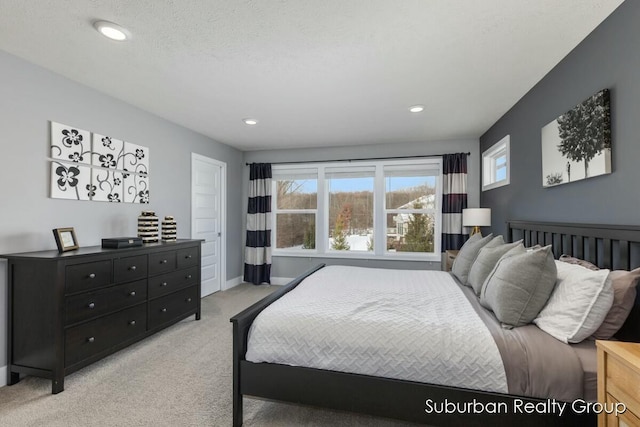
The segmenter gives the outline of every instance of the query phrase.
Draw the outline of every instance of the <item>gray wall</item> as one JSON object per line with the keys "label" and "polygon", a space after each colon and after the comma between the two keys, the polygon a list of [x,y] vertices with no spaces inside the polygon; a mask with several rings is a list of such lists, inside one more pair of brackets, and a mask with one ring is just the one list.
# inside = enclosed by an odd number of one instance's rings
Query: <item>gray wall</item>
{"label": "gray wall", "polygon": [[[51,229],[74,226],[80,246],[99,245],[102,237],[135,235],[137,218],[143,208],[153,210],[159,215],[174,215],[178,225],[178,237],[190,238],[190,164],[192,151],[228,163],[227,220],[227,276],[232,279],[241,275],[241,241],[242,220],[237,213],[242,207],[241,193],[236,188],[242,177],[242,152],[179,126],[0,51],[0,154],[0,219],[0,254],[51,249],[56,248]],[[108,135],[150,147],[150,189],[151,201],[150,205],[114,204],[99,202],[62,200],[49,198],[50,177],[49,152],[49,120]],[[6,261],[0,263],[0,368],[6,364]]]}
{"label": "gray wall", "polygon": [[[635,225],[640,224],[638,209],[640,205],[640,168],[637,163],[640,158],[640,56],[638,52],[640,33],[637,28],[640,21],[640,2],[628,0],[623,4],[480,138],[481,150],[485,150],[507,134],[511,134],[511,185],[483,192],[481,196],[482,205],[492,208],[492,220],[494,232],[505,233],[505,220],[512,219],[586,223],[597,223]],[[541,155],[541,128],[569,109],[603,88],[611,89],[612,133],[612,174],[587,179],[550,188],[542,188]]]}
{"label": "gray wall", "polygon": [[[337,160],[361,158],[378,158],[420,155],[429,155],[462,152],[470,152],[468,159],[468,197],[470,207],[479,207],[479,173],[480,169],[479,158],[479,144],[477,139],[464,140],[436,141],[431,142],[352,146],[319,148],[313,149],[291,149],[245,152],[244,161],[249,163],[256,162],[298,162],[324,160]],[[311,257],[280,257],[273,257],[272,276],[288,278],[295,277],[317,264],[366,266],[382,268],[417,269],[440,269],[440,263],[435,262],[352,259]],[[249,167],[245,166],[243,177],[243,212],[246,212]]]}

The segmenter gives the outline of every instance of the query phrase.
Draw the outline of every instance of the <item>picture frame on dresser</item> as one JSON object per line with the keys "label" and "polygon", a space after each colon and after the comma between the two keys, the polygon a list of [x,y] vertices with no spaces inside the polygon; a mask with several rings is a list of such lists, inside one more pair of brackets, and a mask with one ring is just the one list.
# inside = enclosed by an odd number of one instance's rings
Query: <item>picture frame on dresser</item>
{"label": "picture frame on dresser", "polygon": [[79,247],[78,241],[73,227],[68,227],[64,228],[57,228],[52,230],[54,235],[55,240],[59,253],[78,249]]}

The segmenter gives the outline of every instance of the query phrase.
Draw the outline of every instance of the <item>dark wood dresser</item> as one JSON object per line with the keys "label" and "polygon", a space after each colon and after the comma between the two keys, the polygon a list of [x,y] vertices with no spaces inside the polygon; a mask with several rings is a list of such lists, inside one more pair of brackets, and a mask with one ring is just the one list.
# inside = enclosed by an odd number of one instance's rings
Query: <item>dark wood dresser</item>
{"label": "dark wood dresser", "polygon": [[98,246],[81,248],[71,252],[46,251],[0,255],[8,260],[8,384],[19,382],[20,374],[32,375],[51,379],[53,394],[63,391],[65,376],[191,315],[198,321],[201,313],[200,292],[200,240],[180,239],[174,242],[152,243],[141,247],[117,249],[104,249]]}

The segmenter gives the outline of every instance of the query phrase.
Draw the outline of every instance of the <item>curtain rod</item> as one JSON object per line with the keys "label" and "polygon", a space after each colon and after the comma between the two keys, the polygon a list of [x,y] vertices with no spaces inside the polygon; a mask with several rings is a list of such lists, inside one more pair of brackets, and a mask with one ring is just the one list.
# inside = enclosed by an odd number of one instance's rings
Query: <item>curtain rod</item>
{"label": "curtain rod", "polygon": [[[400,159],[423,158],[427,158],[442,157],[446,154],[439,154],[435,155],[427,155],[405,156],[388,157],[368,158],[347,159],[329,160],[319,160],[301,161],[279,162],[272,162],[271,164],[279,165],[284,164],[316,163],[339,162],[367,161],[378,160],[393,160]],[[472,153],[468,152],[463,154],[469,155]],[[251,165],[252,163],[247,163],[244,165]]]}

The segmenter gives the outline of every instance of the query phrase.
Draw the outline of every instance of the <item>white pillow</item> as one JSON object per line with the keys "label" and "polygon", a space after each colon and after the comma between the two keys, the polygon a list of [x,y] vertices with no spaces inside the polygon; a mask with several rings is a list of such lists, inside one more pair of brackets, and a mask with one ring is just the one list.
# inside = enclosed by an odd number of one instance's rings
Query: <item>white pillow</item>
{"label": "white pillow", "polygon": [[556,286],[546,305],[540,312],[533,322],[541,329],[561,341],[567,343],[576,343],[580,342],[594,333],[602,323],[613,303],[613,290],[607,269],[593,271],[578,265],[574,265],[563,262],[555,261],[557,269],[557,281]]}

